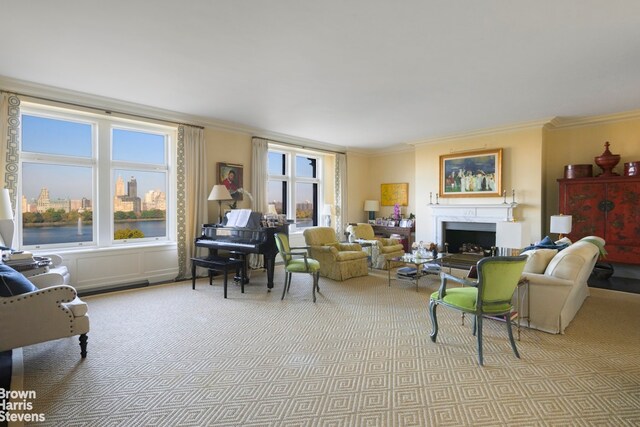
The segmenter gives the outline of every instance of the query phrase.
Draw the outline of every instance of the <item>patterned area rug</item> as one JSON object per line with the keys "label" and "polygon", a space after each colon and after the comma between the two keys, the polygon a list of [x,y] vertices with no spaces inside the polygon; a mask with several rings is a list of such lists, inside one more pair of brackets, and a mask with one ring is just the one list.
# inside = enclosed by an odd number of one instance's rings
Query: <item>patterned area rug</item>
{"label": "patterned area rug", "polygon": [[244,295],[233,285],[224,301],[219,278],[210,287],[203,278],[192,291],[190,281],[88,297],[91,325],[87,358],[81,362],[77,337],[24,348],[24,389],[37,391],[33,411],[46,415],[45,425],[337,426],[402,426],[593,425],[640,426],[640,295],[595,289],[563,336],[525,329],[518,344],[522,359],[517,359],[511,351],[503,322],[485,320],[485,367],[477,366],[476,340],[471,334],[469,321],[462,327],[459,314],[443,307],[439,308],[440,334],[437,344],[429,341],[428,295],[438,287],[437,278],[422,278],[418,293],[412,283],[394,280],[389,288],[386,272],[374,271],[368,276],[339,283],[321,278],[317,304],[311,303],[311,277],[294,275],[291,293],[281,302],[283,274],[278,266],[274,292],[266,293],[264,273],[255,271]]}

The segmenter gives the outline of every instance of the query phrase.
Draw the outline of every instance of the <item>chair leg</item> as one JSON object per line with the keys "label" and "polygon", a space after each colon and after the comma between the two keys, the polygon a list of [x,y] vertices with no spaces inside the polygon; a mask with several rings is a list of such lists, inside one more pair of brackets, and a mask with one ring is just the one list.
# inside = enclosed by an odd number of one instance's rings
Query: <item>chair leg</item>
{"label": "chair leg", "polygon": [[88,338],[87,334],[81,334],[79,337],[79,341],[81,349],[81,356],[82,358],[86,358],[87,354],[87,344]]}
{"label": "chair leg", "polygon": [[474,323],[477,327],[478,353],[479,363],[482,367],[483,363],[483,350],[482,333],[483,323],[482,318],[483,320],[482,315],[479,314],[475,316],[475,321]]}
{"label": "chair leg", "polygon": [[315,273],[312,273],[313,283],[312,289],[313,301],[315,304],[316,300],[316,293],[317,279]]}
{"label": "chair leg", "polygon": [[472,335],[475,336],[476,336],[477,330],[477,325],[476,320],[477,316],[474,316],[472,326]]}
{"label": "chair leg", "polygon": [[432,331],[430,335],[432,342],[436,342],[436,340],[438,332],[438,327],[437,318],[436,314],[437,304],[435,300],[430,300],[429,307],[429,312],[431,320],[432,326]]}
{"label": "chair leg", "polygon": [[320,292],[319,283],[320,274],[319,271],[315,273],[315,283],[316,289],[319,293]]}
{"label": "chair leg", "polygon": [[288,287],[289,273],[287,272],[285,272],[285,280],[284,284],[283,293],[281,299],[282,300],[283,300],[287,291]]}
{"label": "chair leg", "polygon": [[292,280],[292,273],[289,272],[288,275],[288,279],[287,294],[290,290],[290,288]]}
{"label": "chair leg", "polygon": [[510,318],[510,314],[506,314],[506,322],[508,333],[509,338],[513,351],[517,358],[520,358],[520,356],[515,343],[513,335],[512,326]]}

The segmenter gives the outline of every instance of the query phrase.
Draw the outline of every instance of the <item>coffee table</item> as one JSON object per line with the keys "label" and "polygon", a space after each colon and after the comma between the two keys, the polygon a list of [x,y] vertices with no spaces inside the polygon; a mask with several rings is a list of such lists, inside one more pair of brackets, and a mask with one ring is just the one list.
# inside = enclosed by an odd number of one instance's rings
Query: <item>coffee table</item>
{"label": "coffee table", "polygon": [[[391,271],[392,263],[396,263],[408,266],[414,266],[416,270],[416,274],[414,278],[417,292],[418,290],[419,279],[423,276],[430,274],[439,274],[442,261],[448,254],[444,253],[439,253],[435,258],[431,256],[427,257],[419,257],[412,254],[406,254],[401,257],[397,257],[391,258],[386,261],[386,265],[388,272],[388,283],[391,287]],[[432,268],[428,268],[425,272],[423,267],[427,264],[437,264],[437,267]]]}

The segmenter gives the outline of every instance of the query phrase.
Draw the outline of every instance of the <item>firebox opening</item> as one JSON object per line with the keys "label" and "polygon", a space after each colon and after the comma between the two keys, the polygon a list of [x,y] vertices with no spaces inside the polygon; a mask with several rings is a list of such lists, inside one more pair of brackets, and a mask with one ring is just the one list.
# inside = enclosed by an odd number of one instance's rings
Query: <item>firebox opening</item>
{"label": "firebox opening", "polygon": [[480,253],[486,255],[491,255],[491,248],[495,246],[496,240],[495,232],[496,228],[495,223],[459,222],[443,222],[443,242],[448,244],[448,249],[450,253]]}

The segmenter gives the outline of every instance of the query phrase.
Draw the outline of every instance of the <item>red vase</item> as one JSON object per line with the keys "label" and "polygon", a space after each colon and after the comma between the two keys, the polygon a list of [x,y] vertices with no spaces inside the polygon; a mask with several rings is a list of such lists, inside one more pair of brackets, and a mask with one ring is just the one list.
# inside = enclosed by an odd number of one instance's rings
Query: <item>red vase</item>
{"label": "red vase", "polygon": [[597,165],[602,169],[602,173],[599,175],[604,177],[609,176],[618,176],[619,174],[612,171],[615,166],[619,163],[620,159],[620,154],[612,154],[609,149],[610,143],[607,141],[605,144],[605,151],[601,155],[594,158]]}

